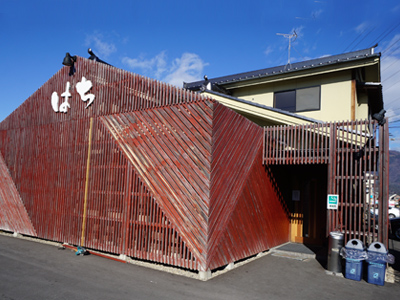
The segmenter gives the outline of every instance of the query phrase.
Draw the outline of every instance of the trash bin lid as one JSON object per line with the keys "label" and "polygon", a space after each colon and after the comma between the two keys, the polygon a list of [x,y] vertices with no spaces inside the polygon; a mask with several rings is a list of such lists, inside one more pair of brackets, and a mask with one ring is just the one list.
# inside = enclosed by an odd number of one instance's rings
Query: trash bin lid
{"label": "trash bin lid", "polygon": [[342,233],[337,231],[338,232],[330,232],[330,236],[334,239],[341,240],[343,240],[343,235]]}
{"label": "trash bin lid", "polygon": [[380,253],[382,253],[386,254],[387,252],[387,250],[383,243],[378,242],[374,242],[368,247],[368,251]]}
{"label": "trash bin lid", "polygon": [[357,250],[364,250],[364,246],[362,242],[363,241],[361,241],[357,239],[352,239],[347,242],[345,247],[348,249]]}

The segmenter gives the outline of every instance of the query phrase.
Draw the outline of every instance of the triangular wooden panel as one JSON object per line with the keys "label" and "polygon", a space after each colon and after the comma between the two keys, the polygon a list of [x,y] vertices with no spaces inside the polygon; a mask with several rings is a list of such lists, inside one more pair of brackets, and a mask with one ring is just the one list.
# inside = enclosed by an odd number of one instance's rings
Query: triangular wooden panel
{"label": "triangular wooden panel", "polygon": [[96,119],[92,131],[88,185],[88,193],[86,209],[85,230],[83,238],[85,247],[92,248],[113,253],[121,253],[135,258],[154,261],[193,269],[197,267],[195,258],[173,225],[159,206],[156,199],[149,190],[125,155],[102,122]]}
{"label": "triangular wooden panel", "polygon": [[157,202],[160,207],[199,262],[200,267],[205,266],[209,196],[209,179],[210,175],[212,103],[210,100],[196,103],[184,104],[130,113],[107,116],[100,118],[110,131],[130,162]]}
{"label": "triangular wooden panel", "polygon": [[17,190],[13,181],[9,173],[3,158],[2,154],[0,153],[0,225],[0,229],[8,231],[16,232],[33,236],[36,236],[36,232],[33,227],[24,205]]}
{"label": "triangular wooden panel", "polygon": [[215,104],[214,112],[213,135],[212,166],[211,202],[210,207],[209,236],[209,247],[208,252],[212,253],[214,248],[218,245],[220,236],[228,221],[235,207],[251,169],[250,167],[256,159],[259,160],[258,154],[258,149],[262,142],[261,138],[262,128],[226,107],[220,104]]}
{"label": "triangular wooden panel", "polygon": [[228,217],[228,221],[225,225],[213,251],[209,254],[208,267],[214,269],[238,260],[261,252],[281,244],[287,242],[289,238],[289,217],[286,212],[286,206],[275,189],[274,184],[269,174],[264,167],[260,165],[259,160],[262,154],[262,149],[259,144],[256,158],[251,165],[250,170],[240,193],[238,197],[235,201],[234,208]]}
{"label": "triangular wooden panel", "polygon": [[276,192],[272,189],[269,176],[260,162],[262,155],[262,128],[220,104],[216,104],[214,111],[212,173],[208,259],[208,268],[212,269],[265,250],[278,243],[274,240],[287,241],[289,224],[282,205]]}
{"label": "triangular wooden panel", "polygon": [[198,269],[197,260],[182,237],[158,204],[158,202],[135,171],[131,163],[127,163],[127,182],[125,198],[125,205],[126,223],[122,231],[125,232],[124,242],[125,248],[121,252],[129,256],[141,259],[179,266],[190,269]]}

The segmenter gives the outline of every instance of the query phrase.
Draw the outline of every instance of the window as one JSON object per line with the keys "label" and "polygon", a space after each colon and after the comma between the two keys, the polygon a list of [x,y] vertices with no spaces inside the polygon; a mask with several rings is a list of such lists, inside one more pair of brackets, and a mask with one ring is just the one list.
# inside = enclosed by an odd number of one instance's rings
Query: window
{"label": "window", "polygon": [[280,92],[276,92],[274,96],[274,107],[291,112],[300,112],[305,111],[320,110],[320,86],[316,86],[318,87],[305,88],[294,90],[284,91]]}

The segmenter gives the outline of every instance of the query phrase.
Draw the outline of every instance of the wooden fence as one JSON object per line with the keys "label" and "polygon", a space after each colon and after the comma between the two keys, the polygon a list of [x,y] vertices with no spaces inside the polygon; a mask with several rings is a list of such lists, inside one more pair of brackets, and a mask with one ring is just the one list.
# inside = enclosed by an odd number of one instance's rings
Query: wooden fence
{"label": "wooden fence", "polygon": [[366,120],[292,126],[265,127],[264,132],[263,161],[264,165],[290,165],[313,164],[326,164],[328,168],[328,187],[327,194],[339,195],[339,204],[337,210],[328,209],[327,220],[327,234],[332,231],[339,231],[345,234],[346,240],[354,238],[361,239],[365,244],[376,240],[388,244],[388,202],[389,140],[388,121],[381,126],[375,121]]}

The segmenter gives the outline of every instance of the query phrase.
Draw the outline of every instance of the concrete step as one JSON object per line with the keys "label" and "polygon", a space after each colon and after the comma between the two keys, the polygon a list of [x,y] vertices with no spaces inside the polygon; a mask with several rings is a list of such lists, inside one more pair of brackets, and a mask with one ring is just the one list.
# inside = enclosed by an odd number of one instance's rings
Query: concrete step
{"label": "concrete step", "polygon": [[270,251],[272,255],[277,256],[285,257],[295,259],[301,260],[310,259],[315,259],[316,257],[316,253],[312,250],[303,244],[295,243],[288,243],[272,248]]}

